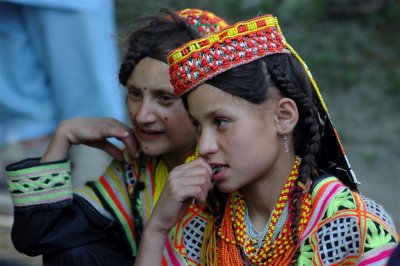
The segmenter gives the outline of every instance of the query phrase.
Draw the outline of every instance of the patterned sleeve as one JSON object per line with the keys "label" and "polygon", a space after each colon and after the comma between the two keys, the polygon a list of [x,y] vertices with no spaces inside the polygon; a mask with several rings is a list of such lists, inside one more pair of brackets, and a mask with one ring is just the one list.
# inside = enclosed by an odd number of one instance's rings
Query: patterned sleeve
{"label": "patterned sleeve", "polygon": [[399,242],[399,236],[397,232],[393,221],[389,214],[385,211],[383,207],[367,197],[361,196],[357,194],[357,195],[364,204],[368,217],[366,220],[366,229],[363,248],[363,254],[358,263],[361,265],[369,265],[371,264],[378,265],[378,263],[384,264],[388,262],[388,260]]}
{"label": "patterned sleeve", "polygon": [[34,255],[54,253],[95,242],[106,241],[110,235],[118,231],[116,222],[105,215],[100,213],[83,198],[73,193],[71,184],[70,165],[69,161],[62,161],[40,164],[38,158],[20,161],[7,167],[6,172],[8,179],[8,185],[14,204],[14,221],[12,231],[12,240],[17,250],[28,255]]}
{"label": "patterned sleeve", "polygon": [[53,203],[60,203],[59,205],[71,204],[72,198],[73,197],[72,190],[70,170],[70,164],[66,161],[61,161],[50,163],[39,164],[39,158],[32,159],[28,159],[8,166],[6,170],[6,174],[8,178],[8,186],[13,202],[15,209],[17,212],[25,207],[33,207],[54,208]]}
{"label": "patterned sleeve", "polygon": [[313,201],[313,208],[310,219],[302,239],[302,243],[300,249],[300,256],[297,265],[373,265],[385,265],[394,249],[399,241],[399,238],[392,220],[382,207],[371,200],[364,197],[345,186],[335,177],[329,177],[318,183],[312,193]]}

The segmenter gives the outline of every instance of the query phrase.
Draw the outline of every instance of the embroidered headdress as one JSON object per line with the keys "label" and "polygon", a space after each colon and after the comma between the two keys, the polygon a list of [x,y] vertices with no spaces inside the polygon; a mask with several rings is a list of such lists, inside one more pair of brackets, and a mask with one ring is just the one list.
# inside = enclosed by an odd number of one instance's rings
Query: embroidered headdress
{"label": "embroidered headdress", "polygon": [[229,25],[225,21],[211,12],[203,10],[191,8],[181,10],[176,13],[192,28],[203,35],[206,35],[218,32],[227,27]]}
{"label": "embroidered headdress", "polygon": [[321,141],[322,151],[318,164],[321,169],[326,170],[328,169],[352,189],[357,189],[358,182],[347,158],[338,134],[331,121],[327,108],[316,83],[312,75],[307,66],[297,53],[286,41],[281,31],[276,17],[269,15],[265,15],[250,20],[239,22],[215,34],[191,41],[180,47],[170,52],[168,56],[168,62],[170,69],[171,84],[173,85],[175,94],[180,96],[188,92],[213,77],[234,67],[254,61],[258,59],[272,54],[283,53],[292,54],[302,65],[313,87],[315,95],[318,101],[318,111],[320,118],[320,122],[324,130]]}

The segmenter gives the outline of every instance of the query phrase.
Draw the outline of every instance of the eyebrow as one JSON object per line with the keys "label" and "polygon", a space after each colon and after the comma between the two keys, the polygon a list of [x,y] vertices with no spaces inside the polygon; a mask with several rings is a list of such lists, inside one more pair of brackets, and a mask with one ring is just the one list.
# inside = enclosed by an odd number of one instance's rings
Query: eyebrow
{"label": "eyebrow", "polygon": [[[218,108],[220,109],[214,110],[205,114],[205,118],[211,118],[219,115],[218,114],[218,113],[224,111],[224,109],[222,109]],[[190,120],[197,122],[199,121],[193,116],[189,113],[189,116]]]}
{"label": "eyebrow", "polygon": [[[171,92],[169,88],[155,88],[157,89],[152,89],[152,93],[155,94],[168,93],[175,96],[175,95],[172,90]],[[129,91],[129,89],[140,90],[144,90],[144,88],[142,88],[132,85],[128,85],[126,86]]]}

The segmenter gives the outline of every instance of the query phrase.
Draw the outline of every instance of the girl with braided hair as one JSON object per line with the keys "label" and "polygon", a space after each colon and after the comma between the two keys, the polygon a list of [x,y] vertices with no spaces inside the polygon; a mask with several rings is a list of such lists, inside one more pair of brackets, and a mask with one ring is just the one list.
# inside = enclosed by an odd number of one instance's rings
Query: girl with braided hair
{"label": "girl with braided hair", "polygon": [[[162,190],[170,169],[194,158],[196,143],[196,133],[180,98],[174,95],[169,79],[167,60],[168,52],[190,40],[218,31],[227,25],[223,20],[212,13],[196,9],[186,9],[175,13],[164,10],[157,16],[145,19],[146,25],[133,31],[129,37],[127,51],[121,65],[119,76],[120,81],[127,89],[126,105],[133,128],[118,121],[106,118],[83,118],[67,120],[60,125],[43,157],[25,160],[8,166],[9,189],[13,198],[15,212],[12,233],[12,239],[17,250],[32,256],[43,254],[43,265],[125,265],[134,261],[143,226],[149,216]],[[88,183],[72,192],[71,185],[70,166],[67,157],[70,145],[85,144],[99,148],[107,152],[115,158],[99,179]],[[125,149],[121,150],[106,140],[113,136],[125,143]],[[175,259],[175,254],[165,253],[162,261],[170,261]]]}
{"label": "girl with braided hair", "polygon": [[198,131],[198,150],[200,158],[175,168],[171,172],[159,200],[144,229],[136,265],[158,265],[163,251],[171,241],[192,241],[193,237],[183,231],[179,240],[171,232],[179,231],[183,224],[194,223],[199,212],[207,215],[207,223],[199,234],[202,241],[199,253],[199,263],[209,265],[384,265],[398,242],[399,238],[391,218],[382,207],[359,193],[357,180],[346,157],[338,135],[333,126],[318,88],[305,63],[283,37],[276,18],[270,15],[266,15],[238,23],[216,34],[192,41],[171,52],[168,57],[171,80],[176,94],[182,96],[192,120]]}

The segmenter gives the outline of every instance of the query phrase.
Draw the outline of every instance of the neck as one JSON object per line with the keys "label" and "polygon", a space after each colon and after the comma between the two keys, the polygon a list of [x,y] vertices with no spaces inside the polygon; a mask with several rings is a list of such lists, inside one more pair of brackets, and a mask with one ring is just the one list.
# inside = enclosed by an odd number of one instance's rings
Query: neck
{"label": "neck", "polygon": [[285,159],[280,159],[279,166],[266,177],[259,180],[241,189],[241,191],[245,199],[251,221],[257,230],[262,230],[266,225],[270,216],[271,216],[281,192],[289,177],[294,163],[294,155],[292,156],[285,156]]}
{"label": "neck", "polygon": [[179,152],[173,152],[165,154],[162,157],[166,165],[169,173],[174,167],[175,167],[184,163],[186,159],[190,154],[194,152],[196,146],[194,143],[193,145],[189,145],[185,148],[184,149],[180,149]]}

